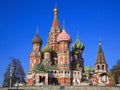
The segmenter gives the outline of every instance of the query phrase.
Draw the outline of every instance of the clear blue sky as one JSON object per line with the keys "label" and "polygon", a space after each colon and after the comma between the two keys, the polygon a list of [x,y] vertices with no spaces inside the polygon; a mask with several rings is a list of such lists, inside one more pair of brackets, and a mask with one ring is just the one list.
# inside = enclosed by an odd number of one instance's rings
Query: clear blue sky
{"label": "clear blue sky", "polygon": [[98,42],[101,37],[103,44],[103,49],[108,66],[109,70],[115,64],[118,59],[120,59],[120,0],[0,0],[0,62],[1,60],[0,67],[0,85],[3,78],[3,74],[5,71],[9,62],[10,62],[9,57],[12,56],[17,58],[20,59],[22,64],[25,71],[25,73],[27,73],[29,66],[29,55],[32,49],[32,45],[31,41],[34,36],[36,32],[36,28],[38,25],[39,29],[39,34],[43,41],[43,45],[47,45],[46,44],[48,38],[48,34],[50,30],[52,24],[53,18],[53,9],[55,5],[56,1],[57,2],[57,6],[59,10],[59,14],[58,17],[60,24],[61,28],[62,26],[63,21],[65,21],[65,24],[66,30],[70,35],[72,37],[72,41],[71,46],[74,41],[75,41],[76,37],[77,30],[79,30],[79,32],[80,40],[84,43],[85,47],[85,49],[83,53],[83,56],[85,61],[85,65],[91,65],[93,68],[94,66],[98,50]]}

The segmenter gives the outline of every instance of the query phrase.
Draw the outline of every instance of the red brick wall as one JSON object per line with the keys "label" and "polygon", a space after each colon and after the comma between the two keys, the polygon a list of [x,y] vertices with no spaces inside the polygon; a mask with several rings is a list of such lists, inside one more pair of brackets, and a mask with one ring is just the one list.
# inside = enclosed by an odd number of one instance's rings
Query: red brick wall
{"label": "red brick wall", "polygon": [[32,79],[27,79],[27,86],[29,86],[33,85],[33,79],[31,78]]}

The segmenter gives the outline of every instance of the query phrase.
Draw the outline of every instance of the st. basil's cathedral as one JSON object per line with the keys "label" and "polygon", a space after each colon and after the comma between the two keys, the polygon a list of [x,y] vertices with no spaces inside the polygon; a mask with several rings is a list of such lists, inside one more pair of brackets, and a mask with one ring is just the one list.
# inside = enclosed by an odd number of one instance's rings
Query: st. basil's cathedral
{"label": "st. basil's cathedral", "polygon": [[92,71],[89,70],[89,66],[86,71],[84,67],[84,60],[82,56],[83,50],[84,52],[85,47],[81,41],[77,38],[73,45],[71,51],[70,51],[69,47],[72,40],[72,39],[68,33],[66,31],[64,27],[63,28],[61,31],[58,19],[58,9],[56,8],[54,8],[54,17],[51,29],[50,30],[48,38],[48,42],[45,47],[41,48],[43,42],[38,33],[37,32],[35,36],[32,40],[32,47],[33,45],[32,51],[30,54],[30,63],[29,70],[27,74],[27,85],[30,86],[49,85],[82,85],[86,83],[88,83],[94,85],[102,85],[106,86],[110,84],[110,79],[109,75],[108,68],[104,55],[102,47],[102,43],[100,40],[99,45],[99,47],[96,62],[94,66],[94,70]]}

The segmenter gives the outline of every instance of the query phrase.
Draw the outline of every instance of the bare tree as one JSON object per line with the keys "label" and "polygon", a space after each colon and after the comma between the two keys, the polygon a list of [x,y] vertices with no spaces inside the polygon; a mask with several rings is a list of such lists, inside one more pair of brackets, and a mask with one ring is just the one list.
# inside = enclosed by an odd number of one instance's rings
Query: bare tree
{"label": "bare tree", "polygon": [[[8,87],[10,84],[13,86],[16,82],[21,83],[25,83],[25,74],[23,68],[19,59],[13,58],[12,58],[10,63],[9,63],[7,68],[4,74],[4,78],[3,85],[4,86]],[[10,81],[11,78],[11,82]]]}

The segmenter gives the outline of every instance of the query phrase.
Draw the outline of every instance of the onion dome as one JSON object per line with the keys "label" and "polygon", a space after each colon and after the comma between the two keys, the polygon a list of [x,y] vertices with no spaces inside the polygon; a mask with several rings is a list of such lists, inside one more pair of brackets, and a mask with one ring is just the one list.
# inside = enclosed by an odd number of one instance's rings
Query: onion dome
{"label": "onion dome", "polygon": [[92,67],[90,66],[85,66],[84,69],[85,72],[92,72]]}
{"label": "onion dome", "polygon": [[52,48],[48,45],[46,45],[42,50],[42,52],[52,52]]}
{"label": "onion dome", "polygon": [[62,32],[58,35],[57,40],[57,42],[66,41],[71,42],[71,38],[67,32],[66,32],[64,28],[63,28]]}
{"label": "onion dome", "polygon": [[76,50],[74,51],[80,50],[84,50],[85,48],[82,42],[81,42],[78,38],[72,46],[72,50]]}
{"label": "onion dome", "polygon": [[36,35],[32,40],[32,44],[38,43],[36,44],[42,44],[42,41],[38,34],[36,34]]}
{"label": "onion dome", "polygon": [[73,52],[72,53],[76,55],[80,54],[79,53],[79,50],[73,50]]}

